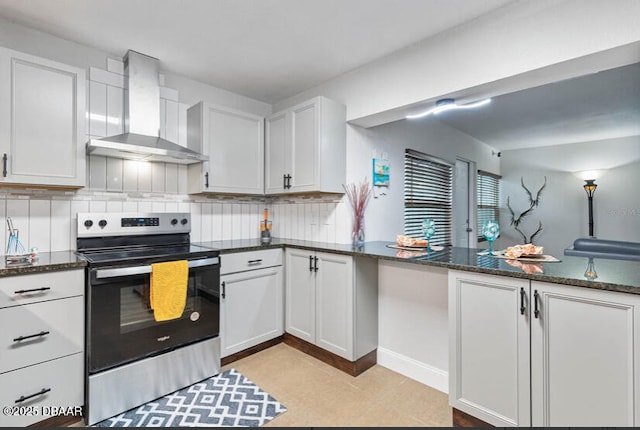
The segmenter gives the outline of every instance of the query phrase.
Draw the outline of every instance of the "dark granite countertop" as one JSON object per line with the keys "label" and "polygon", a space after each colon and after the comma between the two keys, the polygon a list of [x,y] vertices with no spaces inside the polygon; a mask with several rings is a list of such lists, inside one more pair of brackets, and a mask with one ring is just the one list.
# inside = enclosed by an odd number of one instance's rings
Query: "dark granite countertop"
{"label": "dark granite countertop", "polygon": [[86,266],[86,262],[78,257],[74,251],[59,251],[57,252],[43,252],[38,254],[36,260],[32,262],[8,263],[4,254],[0,259],[0,277],[12,276],[16,275],[78,269],[82,268]]}
{"label": "dark granite countertop", "polygon": [[557,262],[533,263],[508,260],[494,257],[477,255],[482,249],[448,247],[441,251],[433,251],[425,256],[423,253],[389,248],[395,242],[366,242],[363,247],[356,249],[347,244],[341,244],[283,239],[273,238],[269,245],[261,245],[259,239],[203,242],[197,244],[203,246],[220,249],[223,254],[264,249],[288,247],[375,258],[392,261],[399,261],[416,264],[520,278],[597,289],[640,294],[640,262],[634,261],[559,255],[553,256],[561,261]]}

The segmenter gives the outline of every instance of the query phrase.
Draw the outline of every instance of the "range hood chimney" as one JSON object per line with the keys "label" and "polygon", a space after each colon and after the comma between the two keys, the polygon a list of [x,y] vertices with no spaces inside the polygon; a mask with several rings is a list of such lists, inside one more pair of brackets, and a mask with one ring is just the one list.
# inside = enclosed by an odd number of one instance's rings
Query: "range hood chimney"
{"label": "range hood chimney", "polygon": [[182,164],[191,164],[209,160],[207,156],[198,153],[175,143],[159,137],[160,123],[160,106],[159,63],[157,59],[129,50],[123,59],[125,75],[128,82],[128,93],[125,97],[125,133],[98,139],[91,139],[87,144],[87,153],[95,155],[100,155],[118,158],[157,162],[168,162]]}

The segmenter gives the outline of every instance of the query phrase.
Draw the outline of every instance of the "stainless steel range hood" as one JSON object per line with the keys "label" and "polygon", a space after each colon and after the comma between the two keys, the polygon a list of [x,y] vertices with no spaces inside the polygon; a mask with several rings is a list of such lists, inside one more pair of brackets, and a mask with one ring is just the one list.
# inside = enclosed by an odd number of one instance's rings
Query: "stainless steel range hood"
{"label": "stainless steel range hood", "polygon": [[170,141],[159,137],[160,123],[160,108],[159,63],[157,59],[129,50],[124,58],[125,74],[128,80],[128,93],[125,97],[125,133],[118,135],[97,139],[91,139],[87,144],[87,153],[95,155],[100,155],[118,158],[149,161],[154,162],[168,162],[182,164],[190,164],[207,161],[208,157]]}

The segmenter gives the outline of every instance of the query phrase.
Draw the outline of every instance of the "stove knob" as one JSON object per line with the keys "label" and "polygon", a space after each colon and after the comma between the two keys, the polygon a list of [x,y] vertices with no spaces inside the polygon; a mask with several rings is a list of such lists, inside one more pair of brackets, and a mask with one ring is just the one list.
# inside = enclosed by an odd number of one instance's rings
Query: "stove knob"
{"label": "stove knob", "polygon": [[103,219],[98,222],[98,225],[102,228],[103,228],[107,225],[107,221]]}
{"label": "stove knob", "polygon": [[182,226],[183,225],[186,225],[188,222],[189,221],[185,218],[184,217],[181,221]]}
{"label": "stove knob", "polygon": [[171,220],[171,225],[176,225],[178,222],[178,220],[174,218],[174,219]]}
{"label": "stove knob", "polygon": [[93,225],[93,221],[91,220],[85,220],[84,222],[84,226],[87,228],[89,228]]}

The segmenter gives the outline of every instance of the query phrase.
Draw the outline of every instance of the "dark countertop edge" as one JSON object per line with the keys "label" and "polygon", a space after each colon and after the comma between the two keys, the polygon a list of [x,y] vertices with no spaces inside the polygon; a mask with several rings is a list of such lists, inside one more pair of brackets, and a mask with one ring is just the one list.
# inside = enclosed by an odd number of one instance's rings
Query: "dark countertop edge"
{"label": "dark countertop edge", "polygon": [[7,267],[0,269],[0,277],[6,277],[25,274],[41,273],[79,269],[83,269],[86,265],[86,261],[76,261],[78,262],[59,263],[27,265],[11,267]]}
{"label": "dark countertop edge", "polygon": [[541,274],[530,274],[523,272],[508,271],[497,269],[443,262],[406,258],[401,258],[351,250],[344,250],[336,249],[332,246],[341,246],[337,244],[328,244],[324,247],[322,242],[307,245],[288,242],[284,239],[278,239],[278,243],[266,244],[242,245],[220,248],[221,255],[242,252],[269,249],[285,248],[285,247],[361,257],[373,258],[382,260],[444,268],[448,269],[510,277],[564,285],[632,294],[640,294],[640,288],[631,285],[617,284],[604,282],[592,281]]}

